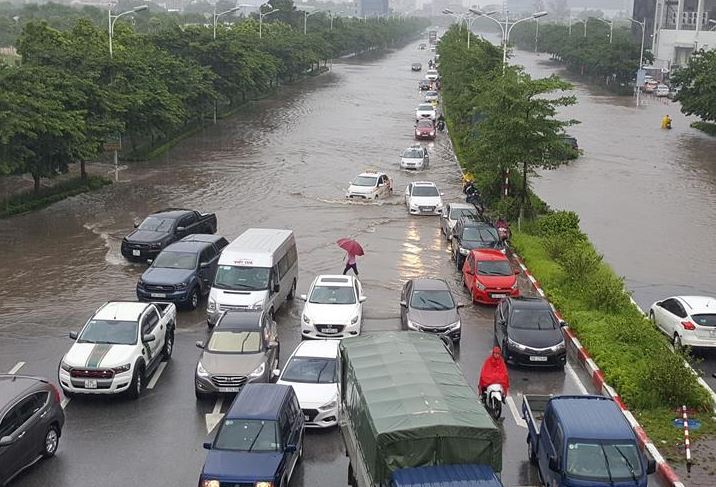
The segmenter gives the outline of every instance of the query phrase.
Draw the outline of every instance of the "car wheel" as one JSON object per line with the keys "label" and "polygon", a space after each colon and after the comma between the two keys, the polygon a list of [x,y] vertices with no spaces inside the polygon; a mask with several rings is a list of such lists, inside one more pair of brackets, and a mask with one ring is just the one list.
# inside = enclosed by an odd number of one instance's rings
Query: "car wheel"
{"label": "car wheel", "polygon": [[187,301],[187,306],[189,310],[194,310],[198,307],[199,301],[199,291],[198,287],[194,287],[191,292]]}
{"label": "car wheel", "polygon": [[130,398],[133,399],[138,399],[141,395],[143,390],[144,384],[144,365],[138,364],[135,368],[134,374],[130,385],[127,391]]}
{"label": "car wheel", "polygon": [[302,438],[301,441],[300,448],[298,454],[297,463],[301,463],[303,459],[304,449],[304,438]]}
{"label": "car wheel", "polygon": [[167,334],[166,334],[164,346],[162,351],[163,355],[163,360],[168,361],[171,357],[173,352],[174,338],[174,328],[172,327],[171,329],[167,330]]}
{"label": "car wheel", "polygon": [[533,450],[531,442],[531,439],[528,437],[527,441],[528,455],[529,462],[533,465],[537,465],[537,458]]}
{"label": "car wheel", "polygon": [[60,433],[58,427],[53,424],[48,429],[45,436],[43,445],[42,456],[45,458],[49,458],[55,455],[59,444]]}
{"label": "car wheel", "polygon": [[292,287],[288,295],[287,296],[287,300],[293,300],[295,296],[296,286],[297,284],[295,279],[294,278],[292,285]]}
{"label": "car wheel", "polygon": [[675,333],[673,339],[673,346],[675,350],[680,350],[683,348],[682,345],[681,339],[678,334],[679,333]]}

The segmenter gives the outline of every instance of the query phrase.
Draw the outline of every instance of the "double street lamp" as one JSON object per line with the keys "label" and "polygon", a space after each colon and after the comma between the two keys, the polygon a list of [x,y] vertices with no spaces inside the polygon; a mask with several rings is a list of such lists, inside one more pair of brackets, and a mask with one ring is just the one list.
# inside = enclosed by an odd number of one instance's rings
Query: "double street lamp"
{"label": "double street lamp", "polygon": [[[272,14],[278,11],[279,11],[279,9],[273,8],[271,4],[269,2],[259,6],[258,14],[259,16],[259,38],[262,38],[262,28],[263,18],[268,15]],[[266,12],[262,12],[261,9],[264,5],[265,6],[272,10],[270,10]]]}
{"label": "double street lamp", "polygon": [[[304,16],[304,35],[308,34],[307,33],[307,18],[318,13],[320,13],[321,12],[317,10],[310,12],[303,10]],[[332,17],[331,19],[331,24],[332,22]]]}
{"label": "double street lamp", "polygon": [[[613,32],[614,22],[613,20],[609,20],[609,21],[602,18],[594,17],[590,17],[590,19],[592,19],[600,21],[606,24],[610,27],[609,38],[609,43],[612,44],[613,36]],[[585,27],[586,25],[586,20],[585,22]]]}
{"label": "double street lamp", "polygon": [[473,23],[477,20],[477,17],[471,17],[472,12],[470,11],[463,13],[459,14],[454,12],[450,9],[445,9],[441,10],[443,14],[453,16],[459,22],[461,27],[463,20],[467,27],[467,48],[470,49],[470,43],[472,31],[472,27]]}
{"label": "double street lamp", "polygon": [[505,13],[504,26],[501,21],[491,16],[496,12],[483,12],[474,8],[470,8],[469,11],[479,17],[483,17],[491,20],[499,26],[503,35],[503,74],[507,64],[507,50],[510,34],[513,28],[518,24],[526,21],[533,20],[546,16],[549,12],[543,11],[537,12],[527,17],[522,18],[510,24],[507,10]]}
{"label": "double street lamp", "polygon": [[216,9],[216,5],[214,5],[213,16],[213,39],[216,40],[216,36],[217,24],[218,18],[224,15],[235,12],[245,7],[251,7],[254,5],[248,4],[241,4],[232,8],[217,14]]}

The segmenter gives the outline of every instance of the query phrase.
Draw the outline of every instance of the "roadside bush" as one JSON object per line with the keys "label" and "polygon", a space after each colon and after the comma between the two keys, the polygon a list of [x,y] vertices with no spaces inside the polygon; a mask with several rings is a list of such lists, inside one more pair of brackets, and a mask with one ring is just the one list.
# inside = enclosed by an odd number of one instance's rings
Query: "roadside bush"
{"label": "roadside bush", "polygon": [[43,208],[63,199],[79,194],[95,190],[111,183],[111,180],[100,176],[89,176],[85,181],[80,178],[74,178],[51,187],[42,189],[39,193],[29,192],[16,195],[0,202],[0,218],[35,210]]}
{"label": "roadside bush", "polygon": [[[579,239],[576,240],[572,239],[569,246],[564,249],[560,254],[554,257],[562,266],[566,272],[567,278],[574,282],[585,282],[590,276],[596,272],[602,262],[602,257],[589,242]],[[555,238],[564,238],[564,234],[549,237],[553,242]],[[573,229],[565,234],[574,234]]]}
{"label": "roadside bush", "polygon": [[575,231],[581,233],[579,226],[579,217],[576,213],[569,211],[559,211],[542,216],[536,220],[536,227],[537,235],[544,237],[556,236],[562,234]]}
{"label": "roadside bush", "polygon": [[656,356],[657,359],[648,362],[646,373],[642,375],[637,404],[640,407],[657,407],[664,404],[668,404],[674,406],[687,405],[692,407],[707,404],[709,400],[707,393],[698,383],[696,374],[684,364],[685,357],[682,352],[676,351],[672,352],[665,345],[662,352]]}
{"label": "roadside bush", "polygon": [[627,311],[632,309],[632,305],[624,286],[624,279],[620,276],[616,275],[608,266],[603,265],[591,274],[585,277],[585,285],[582,287],[586,305],[590,307],[606,313],[618,313]]}
{"label": "roadside bush", "polygon": [[562,255],[566,253],[574,246],[584,240],[585,236],[580,231],[570,230],[560,234],[552,235],[543,238],[542,240],[545,248],[550,257],[556,260],[560,260]]}

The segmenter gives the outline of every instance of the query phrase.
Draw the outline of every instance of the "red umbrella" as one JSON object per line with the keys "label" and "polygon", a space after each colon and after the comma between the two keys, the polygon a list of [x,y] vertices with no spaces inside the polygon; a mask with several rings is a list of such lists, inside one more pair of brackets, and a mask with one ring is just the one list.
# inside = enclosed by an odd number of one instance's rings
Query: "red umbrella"
{"label": "red umbrella", "polygon": [[364,251],[361,245],[356,241],[352,239],[346,238],[342,238],[337,241],[338,246],[350,254],[358,256],[364,256]]}

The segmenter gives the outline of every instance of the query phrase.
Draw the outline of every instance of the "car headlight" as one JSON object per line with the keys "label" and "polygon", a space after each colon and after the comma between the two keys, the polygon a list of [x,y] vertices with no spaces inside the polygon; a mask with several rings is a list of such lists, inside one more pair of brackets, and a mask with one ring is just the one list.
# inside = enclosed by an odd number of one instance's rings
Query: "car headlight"
{"label": "car headlight", "polygon": [[200,360],[197,365],[196,372],[196,374],[200,377],[206,378],[210,376],[210,375],[203,366]]}
{"label": "car headlight", "polygon": [[217,304],[215,300],[211,298],[209,298],[207,306],[207,311],[212,312],[216,311],[217,309]]}
{"label": "car headlight", "polygon": [[121,373],[129,371],[131,368],[131,364],[130,363],[117,367],[112,368],[112,369],[115,373]]}
{"label": "car headlight", "polygon": [[478,289],[482,291],[484,291],[486,288],[486,286],[478,280],[477,279],[476,284]]}
{"label": "car headlight", "polygon": [[418,209],[418,205],[415,203],[411,201],[410,204],[410,208],[413,209]]}
{"label": "car headlight", "polygon": [[302,321],[307,324],[310,324],[311,322],[310,318],[304,313],[302,316]]}
{"label": "car headlight", "polygon": [[176,285],[177,289],[185,289],[187,287],[187,283],[185,282],[183,282]]}
{"label": "car headlight", "polygon": [[259,377],[263,375],[266,369],[266,365],[265,363],[261,363],[257,368],[249,374],[250,379],[251,378],[255,378]]}
{"label": "car headlight", "polygon": [[262,310],[263,308],[263,300],[261,300],[256,302],[249,308],[252,310]]}
{"label": "car headlight", "polygon": [[357,323],[359,319],[359,316],[357,315],[355,316],[351,319],[351,324],[353,325]]}
{"label": "car headlight", "polygon": [[407,320],[407,325],[409,329],[418,331],[419,330],[421,325],[419,323],[409,320]]}
{"label": "car headlight", "polygon": [[432,136],[436,135],[435,134],[435,131],[431,131],[430,134]]}
{"label": "car headlight", "polygon": [[66,371],[69,372],[72,370],[72,367],[68,364],[63,361],[61,361],[60,365],[61,369]]}
{"label": "car headlight", "polygon": [[319,407],[318,409],[323,411],[332,409],[336,407],[337,405],[337,401],[335,397],[334,399],[327,403]]}
{"label": "car headlight", "polygon": [[557,352],[565,348],[565,343],[566,342],[562,341],[556,345],[549,348],[549,350],[553,352]]}
{"label": "car headlight", "polygon": [[451,331],[453,331],[457,330],[461,328],[461,321],[459,320],[453,323],[448,326]]}
{"label": "car headlight", "polygon": [[143,280],[140,278],[137,283],[137,286],[140,287],[144,287],[145,284]]}
{"label": "car headlight", "polygon": [[516,280],[515,282],[512,286],[512,289],[517,289],[518,287],[518,283]]}
{"label": "car headlight", "polygon": [[254,484],[254,487],[275,487],[275,485],[273,481],[259,481]]}
{"label": "car headlight", "polygon": [[524,349],[528,348],[521,344],[516,342],[510,338],[508,338],[508,347],[516,348],[519,350],[526,350]]}
{"label": "car headlight", "polygon": [[220,481],[218,480],[203,480],[200,485],[200,487],[220,487]]}
{"label": "car headlight", "polygon": [[465,256],[469,254],[469,249],[461,247],[459,248],[459,252],[461,255],[465,255]]}
{"label": "car headlight", "polygon": [[150,247],[154,249],[157,249],[162,247],[162,242],[155,242],[151,244]]}
{"label": "car headlight", "polygon": [[442,202],[440,202],[436,205],[436,209],[441,210],[443,207],[444,206]]}

